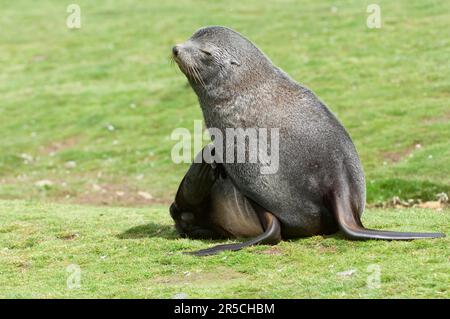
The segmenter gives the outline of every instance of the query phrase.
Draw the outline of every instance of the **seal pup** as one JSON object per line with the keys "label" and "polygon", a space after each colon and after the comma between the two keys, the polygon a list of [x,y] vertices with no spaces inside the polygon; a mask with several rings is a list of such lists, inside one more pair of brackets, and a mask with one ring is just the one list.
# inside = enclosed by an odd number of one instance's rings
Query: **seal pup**
{"label": "seal pup", "polygon": [[[334,115],[312,91],[296,82],[275,65],[252,43],[242,35],[226,27],[213,26],[199,29],[185,43],[174,46],[172,50],[173,56],[180,69],[186,76],[199,101],[207,128],[216,128],[224,132],[226,128],[278,128],[280,133],[279,158],[279,170],[273,174],[261,174],[262,163],[223,163],[224,170],[234,185],[243,195],[275,216],[280,221],[282,239],[303,237],[331,233],[341,230],[345,237],[353,239],[405,240],[444,237],[442,233],[419,233],[371,230],[363,227],[361,219],[365,204],[365,178],[358,154],[349,135]],[[234,143],[225,139],[224,144]]]}

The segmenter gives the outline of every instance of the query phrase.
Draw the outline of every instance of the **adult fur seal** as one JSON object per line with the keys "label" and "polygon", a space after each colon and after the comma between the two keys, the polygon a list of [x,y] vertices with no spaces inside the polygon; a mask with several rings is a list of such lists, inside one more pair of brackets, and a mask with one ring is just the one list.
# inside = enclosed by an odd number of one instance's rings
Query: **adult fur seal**
{"label": "adult fur seal", "polygon": [[[262,163],[222,163],[226,175],[241,194],[261,207],[279,221],[281,228],[281,235],[284,239],[334,233],[339,230],[349,239],[361,239],[405,240],[444,237],[442,233],[418,233],[370,230],[364,228],[360,220],[365,204],[365,178],[358,154],[349,135],[337,119],[312,91],[297,83],[275,65],[253,44],[239,33],[224,27],[214,26],[203,28],[194,33],[185,43],[173,47],[173,56],[198,97],[207,127],[216,128],[224,132],[226,128],[278,128],[280,137],[279,150],[279,170],[273,174],[261,174]],[[227,141],[224,133],[225,145],[234,141]]]}

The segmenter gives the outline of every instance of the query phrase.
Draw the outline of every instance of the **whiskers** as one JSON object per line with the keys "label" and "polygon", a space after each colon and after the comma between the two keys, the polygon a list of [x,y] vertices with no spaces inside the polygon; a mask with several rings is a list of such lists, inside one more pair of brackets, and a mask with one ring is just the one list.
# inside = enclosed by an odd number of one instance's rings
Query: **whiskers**
{"label": "whiskers", "polygon": [[200,74],[200,72],[196,64],[192,64],[192,65],[188,67],[190,69],[191,73],[193,76],[194,81],[195,81],[200,84],[203,88],[205,88],[205,84]]}
{"label": "whiskers", "polygon": [[174,57],[173,54],[171,54],[168,56],[169,64],[172,66],[174,66],[176,62]]}
{"label": "whiskers", "polygon": [[196,83],[200,84],[204,89],[205,87],[205,83],[202,78],[201,75],[200,71],[196,63],[193,61],[190,63],[182,63],[176,60],[176,58],[171,54],[169,58],[169,62],[172,66],[176,63],[189,79],[191,79]]}

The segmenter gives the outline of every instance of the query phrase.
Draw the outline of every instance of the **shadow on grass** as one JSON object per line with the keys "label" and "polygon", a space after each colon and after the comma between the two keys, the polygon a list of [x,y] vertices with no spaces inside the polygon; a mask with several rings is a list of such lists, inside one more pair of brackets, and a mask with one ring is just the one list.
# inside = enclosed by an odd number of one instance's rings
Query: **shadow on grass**
{"label": "shadow on grass", "polygon": [[[154,223],[148,223],[150,224],[141,225],[133,227],[116,236],[117,238],[122,239],[133,239],[150,238],[157,237],[167,239],[177,239],[181,238],[176,231],[174,225],[162,225]],[[195,239],[206,243],[215,244],[220,244],[227,240],[227,238],[222,238],[208,239]],[[237,238],[233,239],[230,239],[237,243],[242,242],[249,240],[249,238]]]}
{"label": "shadow on grass", "polygon": [[[117,238],[122,239],[136,239],[158,237],[168,239],[174,239],[181,238],[176,231],[174,225],[162,225],[155,223],[149,223],[147,224],[141,225],[133,227],[116,236]],[[203,239],[194,239],[196,240],[200,240],[211,244],[223,242],[227,240],[231,240],[237,242],[244,242],[250,239],[248,238],[208,238]],[[345,237],[339,232],[327,235],[320,235],[324,238],[332,238],[341,239],[345,240]],[[297,239],[290,239],[285,241],[294,242],[303,239],[302,237]]]}
{"label": "shadow on grass", "polygon": [[116,236],[120,239],[136,239],[154,237],[158,237],[168,239],[175,239],[179,237],[175,230],[174,226],[170,225],[162,225],[154,223],[148,223],[150,224],[141,225],[133,227]]}
{"label": "shadow on grass", "polygon": [[[125,231],[120,234],[116,235],[117,238],[122,239],[133,239],[152,238],[157,237],[167,239],[177,239],[181,238],[176,231],[174,225],[163,225],[155,223],[149,223],[143,225],[135,226]],[[240,243],[245,242],[249,240],[249,238],[235,238],[231,239],[223,238],[207,239],[194,239],[199,240],[206,244],[210,244],[212,246],[223,244],[229,240],[235,243]],[[346,241],[345,237],[339,232],[327,235],[320,235],[325,239],[335,239],[339,240]],[[298,238],[296,239],[289,239],[284,241],[291,242],[296,242],[306,238]]]}

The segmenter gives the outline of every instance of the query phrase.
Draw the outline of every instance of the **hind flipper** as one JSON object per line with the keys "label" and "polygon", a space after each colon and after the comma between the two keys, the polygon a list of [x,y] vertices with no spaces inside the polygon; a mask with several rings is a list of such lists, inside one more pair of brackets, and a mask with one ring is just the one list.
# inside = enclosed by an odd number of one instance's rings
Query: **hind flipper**
{"label": "hind flipper", "polygon": [[265,229],[264,233],[248,241],[242,243],[232,244],[228,244],[218,245],[213,247],[192,252],[186,252],[185,254],[193,255],[198,256],[204,256],[213,255],[223,251],[236,251],[241,249],[247,247],[260,244],[276,244],[281,241],[281,227],[280,223],[276,217],[272,214],[268,212],[261,213],[263,226],[265,224]]}
{"label": "hind flipper", "polygon": [[353,210],[349,204],[348,196],[341,196],[334,194],[332,202],[333,203],[332,208],[334,215],[340,229],[346,238],[357,240],[375,239],[384,240],[409,240],[431,238],[441,238],[446,236],[442,233],[428,233],[408,232],[386,231],[367,229],[361,223],[359,215]]}

